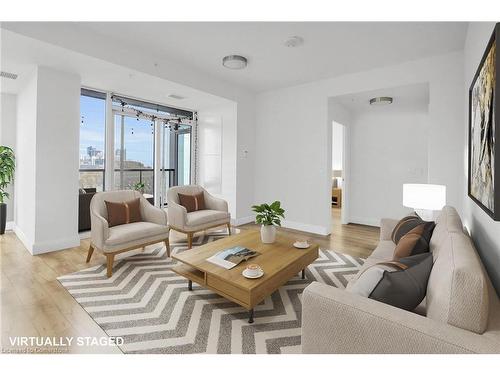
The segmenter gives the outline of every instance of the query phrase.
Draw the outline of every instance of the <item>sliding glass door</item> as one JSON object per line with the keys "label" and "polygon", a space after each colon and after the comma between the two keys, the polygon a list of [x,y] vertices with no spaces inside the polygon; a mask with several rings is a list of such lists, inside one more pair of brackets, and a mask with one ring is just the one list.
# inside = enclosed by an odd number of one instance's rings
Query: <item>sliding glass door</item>
{"label": "sliding glass door", "polygon": [[117,113],[115,116],[115,170],[114,181],[115,189],[132,189],[143,190],[145,194],[152,197],[154,193],[154,121],[140,116],[133,117],[128,115]]}
{"label": "sliding glass door", "polygon": [[171,186],[188,185],[191,183],[191,137],[192,129],[190,125],[174,124],[166,122],[161,122],[160,128],[161,133],[160,137],[162,141],[161,150],[161,157],[162,165],[160,168],[161,183],[160,202],[161,206],[166,206],[166,193]]}

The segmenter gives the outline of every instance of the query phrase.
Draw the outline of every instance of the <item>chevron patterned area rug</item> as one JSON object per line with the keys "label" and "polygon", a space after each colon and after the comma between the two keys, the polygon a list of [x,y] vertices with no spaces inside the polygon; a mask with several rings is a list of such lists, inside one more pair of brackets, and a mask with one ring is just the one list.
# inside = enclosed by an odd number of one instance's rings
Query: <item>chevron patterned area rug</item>
{"label": "chevron patterned area rug", "polygon": [[[248,324],[248,312],[243,308],[193,283],[193,291],[188,291],[186,280],[170,270],[177,263],[166,256],[166,249],[159,244],[148,248],[143,252],[118,260],[115,264],[113,276],[108,280],[104,264],[58,278],[60,282],[93,319],[109,336],[122,337],[125,341],[119,348],[125,353],[300,353],[301,331],[301,295],[304,288],[314,280],[341,288],[356,274],[363,263],[362,259],[329,250],[320,250],[319,258],[306,270],[306,280],[302,280],[298,275],[255,308],[255,323]],[[198,246],[225,236],[226,231],[217,231],[198,236],[193,243]],[[170,245],[173,253],[185,251],[188,246],[183,240]]]}

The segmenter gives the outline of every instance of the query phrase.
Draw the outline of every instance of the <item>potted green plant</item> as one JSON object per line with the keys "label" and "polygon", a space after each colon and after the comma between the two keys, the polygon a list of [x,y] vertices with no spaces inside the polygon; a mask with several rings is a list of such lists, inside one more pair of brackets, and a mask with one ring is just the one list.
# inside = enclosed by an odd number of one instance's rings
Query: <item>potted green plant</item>
{"label": "potted green plant", "polygon": [[9,195],[6,190],[9,184],[13,181],[15,168],[15,158],[13,150],[9,147],[5,146],[0,146],[0,234],[4,234],[6,225],[7,213],[7,204],[4,202],[5,198],[9,198]]}
{"label": "potted green plant", "polygon": [[281,207],[281,203],[278,201],[276,201],[271,204],[264,203],[259,205],[252,206],[252,210],[256,213],[256,218],[255,220],[257,224],[261,224],[261,239],[263,243],[272,243],[275,241],[276,233],[276,226],[281,226],[281,218],[285,218],[284,214],[285,210]]}
{"label": "potted green plant", "polygon": [[133,185],[133,189],[140,192],[140,193],[144,194],[145,188],[145,183],[141,182],[137,182],[137,183]]}

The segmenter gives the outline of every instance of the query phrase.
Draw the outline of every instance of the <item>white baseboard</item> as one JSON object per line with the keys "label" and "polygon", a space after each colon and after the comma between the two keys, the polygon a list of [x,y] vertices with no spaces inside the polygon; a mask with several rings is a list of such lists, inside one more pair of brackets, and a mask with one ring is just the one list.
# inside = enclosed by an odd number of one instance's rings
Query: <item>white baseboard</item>
{"label": "white baseboard", "polygon": [[282,221],[282,226],[286,228],[297,230],[301,231],[316,234],[323,235],[325,236],[330,234],[331,230],[322,226],[308,224],[291,221],[285,220]]}
{"label": "white baseboard", "polygon": [[80,237],[77,235],[71,237],[49,241],[33,243],[32,254],[35,255],[61,250],[80,246]]}
{"label": "white baseboard", "polygon": [[87,231],[79,232],[79,237],[81,240],[85,239],[89,239],[91,236],[91,231],[89,230]]}
{"label": "white baseboard", "polygon": [[24,233],[18,226],[14,224],[14,226],[13,230],[16,235],[18,238],[23,244],[26,249],[32,254],[33,254],[32,250],[33,244],[27,237]]}
{"label": "white baseboard", "polygon": [[350,217],[349,219],[349,223],[365,225],[380,227],[380,219],[372,218],[351,217]]}
{"label": "white baseboard", "polygon": [[14,230],[15,226],[15,222],[13,221],[10,221],[6,222],[6,231],[9,230]]}
{"label": "white baseboard", "polygon": [[231,219],[231,223],[233,226],[237,226],[246,224],[254,222],[255,218],[254,216],[248,216],[246,217],[239,218],[233,219]]}
{"label": "white baseboard", "polygon": [[16,235],[26,248],[32,255],[36,255],[65,249],[73,247],[76,247],[80,245],[80,239],[78,235],[70,238],[58,239],[53,241],[49,241],[34,243],[30,241],[20,228],[15,224],[13,229]]}

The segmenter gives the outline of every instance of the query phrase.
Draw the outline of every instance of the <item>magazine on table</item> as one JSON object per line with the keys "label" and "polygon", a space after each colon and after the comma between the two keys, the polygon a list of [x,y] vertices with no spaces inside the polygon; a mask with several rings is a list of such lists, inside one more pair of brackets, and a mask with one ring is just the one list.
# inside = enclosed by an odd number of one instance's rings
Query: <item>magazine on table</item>
{"label": "magazine on table", "polygon": [[220,266],[227,269],[231,269],[243,261],[259,255],[259,253],[257,252],[241,246],[236,246],[218,252],[212,256],[206,259],[207,261]]}

